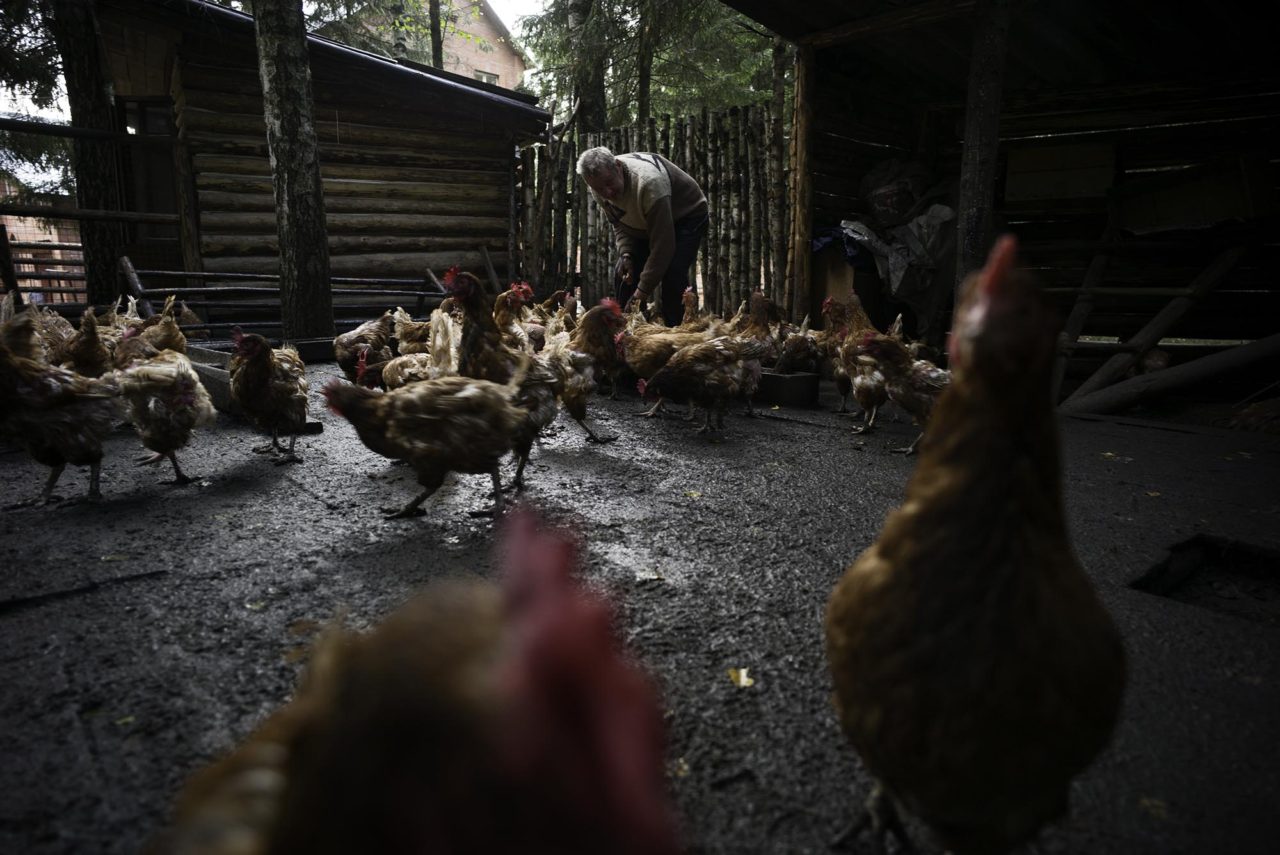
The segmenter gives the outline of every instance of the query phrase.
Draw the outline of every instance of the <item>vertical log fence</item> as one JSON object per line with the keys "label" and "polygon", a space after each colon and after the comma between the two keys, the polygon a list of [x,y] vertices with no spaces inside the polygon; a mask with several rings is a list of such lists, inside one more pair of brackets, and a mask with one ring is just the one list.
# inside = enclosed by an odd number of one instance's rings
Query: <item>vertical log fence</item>
{"label": "vertical log fence", "polygon": [[517,239],[522,275],[544,296],[557,289],[580,289],[580,300],[587,307],[612,294],[612,272],[616,258],[612,229],[576,173],[577,157],[588,148],[604,144],[616,153],[645,150],[660,153],[689,173],[708,195],[710,220],[706,238],[690,273],[707,309],[730,316],[753,289],[760,288],[786,312],[792,268],[786,256],[785,236],[790,218],[783,189],[792,178],[782,129],[790,124],[770,102],[684,116],[661,115],[642,124],[565,137],[558,159],[544,144],[524,149],[519,162],[522,208]]}

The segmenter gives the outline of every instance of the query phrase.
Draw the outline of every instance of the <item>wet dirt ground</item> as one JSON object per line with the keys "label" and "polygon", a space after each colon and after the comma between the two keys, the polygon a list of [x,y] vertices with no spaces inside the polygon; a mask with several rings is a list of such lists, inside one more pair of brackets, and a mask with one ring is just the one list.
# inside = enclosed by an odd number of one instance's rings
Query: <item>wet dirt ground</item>
{"label": "wet dirt ground", "polygon": [[[248,450],[262,439],[226,415],[196,437],[181,459],[198,484],[175,488],[168,469],[132,465],[142,450],[130,430],[119,430],[108,442],[101,501],[4,510],[0,525],[0,853],[132,853],[163,823],[171,799],[188,773],[233,745],[288,697],[316,630],[339,612],[354,626],[368,627],[433,578],[494,574],[492,523],[467,513],[489,505],[487,477],[453,476],[417,520],[383,521],[377,508],[402,504],[418,489],[411,473],[364,449],[348,424],[323,409],[317,391],[334,366],[312,366],[312,414],[324,432],[298,441],[304,463],[280,468]],[[874,540],[885,514],[899,502],[915,461],[889,452],[915,436],[905,417],[859,439],[824,386],[824,409],[767,410],[756,420],[732,414],[721,442],[697,436],[686,421],[637,419],[638,399],[594,400],[593,422],[620,440],[596,447],[563,415],[535,450],[524,497],[552,521],[572,526],[585,541],[584,576],[618,603],[624,639],[662,684],[669,729],[668,770],[691,852],[822,852],[869,789],[869,780],[839,733],[829,703],[820,621],[828,592],[846,565]],[[1207,601],[1186,602],[1129,588],[1175,545],[1200,533],[1280,550],[1280,443],[1268,436],[1124,420],[1073,418],[1063,422],[1067,503],[1076,550],[1125,635],[1131,672],[1121,724],[1110,748],[1074,785],[1071,816],[1042,834],[1041,853],[1270,853],[1279,837],[1280,611],[1275,564],[1269,581],[1222,575]],[[0,448],[0,507],[37,495],[46,472],[17,451]],[[88,472],[68,470],[57,493],[83,497]],[[1242,616],[1229,603],[1243,596],[1259,607]],[[746,668],[752,684],[731,681],[729,670]]]}

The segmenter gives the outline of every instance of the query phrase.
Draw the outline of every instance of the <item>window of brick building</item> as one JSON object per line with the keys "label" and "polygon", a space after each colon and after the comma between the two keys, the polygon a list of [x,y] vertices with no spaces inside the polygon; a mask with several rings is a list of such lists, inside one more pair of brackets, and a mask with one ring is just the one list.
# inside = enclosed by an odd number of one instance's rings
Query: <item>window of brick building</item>
{"label": "window of brick building", "polygon": [[490,84],[497,85],[499,81],[499,74],[479,70],[475,70],[473,73],[476,80]]}

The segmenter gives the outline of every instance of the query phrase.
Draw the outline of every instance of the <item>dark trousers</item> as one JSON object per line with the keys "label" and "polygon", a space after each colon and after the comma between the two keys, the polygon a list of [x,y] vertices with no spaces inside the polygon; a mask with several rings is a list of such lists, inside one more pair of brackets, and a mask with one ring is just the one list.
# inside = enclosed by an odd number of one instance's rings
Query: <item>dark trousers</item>
{"label": "dark trousers", "polygon": [[[681,323],[683,316],[682,294],[689,285],[689,270],[695,259],[700,243],[707,230],[708,216],[704,213],[677,221],[674,225],[676,245],[672,259],[661,281],[661,301],[663,318],[666,326],[676,326]],[[616,276],[614,280],[614,288],[619,304],[625,307],[636,290],[640,272],[644,269],[649,253],[649,242],[643,240],[638,242],[632,258],[633,272],[632,283],[626,285]]]}

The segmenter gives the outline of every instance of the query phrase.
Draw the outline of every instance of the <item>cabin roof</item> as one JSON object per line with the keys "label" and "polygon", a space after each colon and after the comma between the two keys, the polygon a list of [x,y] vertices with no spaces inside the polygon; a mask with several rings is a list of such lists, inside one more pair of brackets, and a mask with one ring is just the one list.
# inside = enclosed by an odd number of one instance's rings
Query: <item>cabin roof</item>
{"label": "cabin roof", "polygon": [[[500,116],[508,122],[526,130],[545,127],[550,120],[550,113],[537,105],[537,97],[416,63],[404,62],[359,49],[315,34],[308,34],[307,41],[313,56],[320,55],[358,67],[363,72],[377,76],[384,85],[396,88],[403,97],[446,101]],[[253,19],[250,15],[202,0],[106,0],[106,4],[138,16],[161,19],[164,23],[189,31],[214,36],[231,34],[237,37],[253,39]]]}

